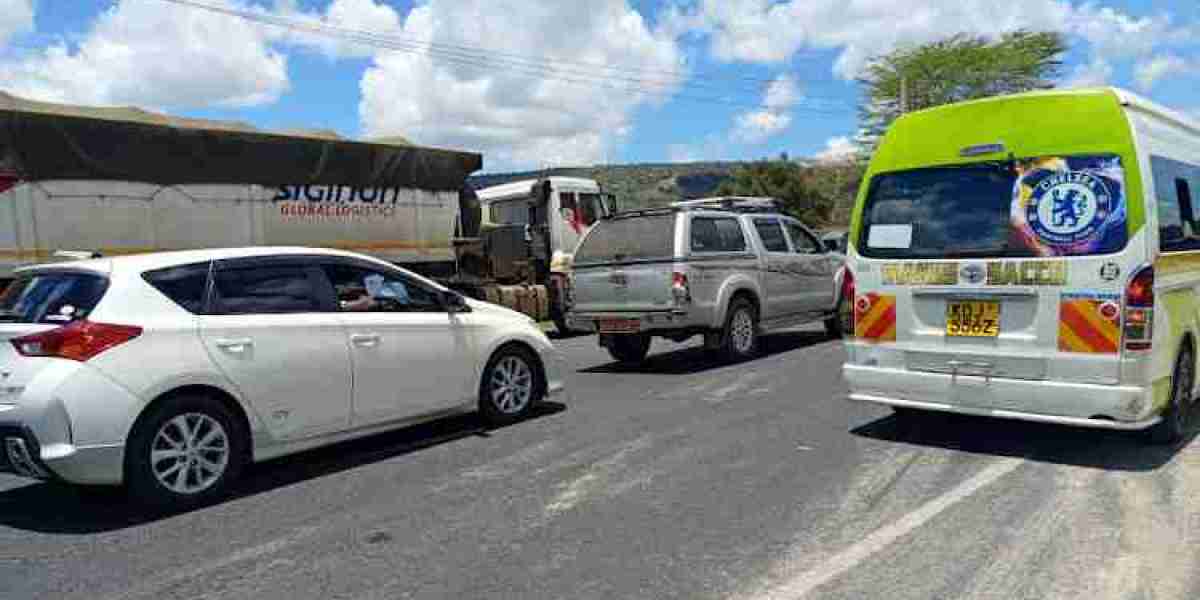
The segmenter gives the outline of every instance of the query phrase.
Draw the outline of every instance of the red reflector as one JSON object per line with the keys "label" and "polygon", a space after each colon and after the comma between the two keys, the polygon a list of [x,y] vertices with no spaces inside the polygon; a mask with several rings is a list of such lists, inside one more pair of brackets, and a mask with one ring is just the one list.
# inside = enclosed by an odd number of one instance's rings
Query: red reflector
{"label": "red reflector", "polygon": [[138,337],[143,331],[141,327],[91,322],[83,320],[44,332],[15,338],[9,341],[22,356],[39,357],[53,357],[81,361],[85,361],[109,349]]}
{"label": "red reflector", "polygon": [[677,287],[686,288],[688,284],[687,275],[681,272],[674,272],[673,277],[672,286]]}

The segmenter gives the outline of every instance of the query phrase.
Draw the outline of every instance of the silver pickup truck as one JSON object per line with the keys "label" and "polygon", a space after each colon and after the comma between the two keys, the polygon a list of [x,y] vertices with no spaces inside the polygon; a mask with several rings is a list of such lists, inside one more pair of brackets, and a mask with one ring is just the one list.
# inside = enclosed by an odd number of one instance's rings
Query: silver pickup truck
{"label": "silver pickup truck", "polygon": [[715,198],[677,203],[669,208],[622,213],[599,222],[580,243],[575,254],[567,320],[572,329],[599,332],[599,342],[621,363],[639,363],[647,356],[653,336],[679,341],[702,334],[708,349],[721,352],[727,360],[737,361],[754,356],[759,348],[759,336],[772,330],[823,320],[831,335],[839,335],[850,311],[841,294],[842,254],[828,252],[818,238],[797,220],[779,213],[777,201],[767,198]]}

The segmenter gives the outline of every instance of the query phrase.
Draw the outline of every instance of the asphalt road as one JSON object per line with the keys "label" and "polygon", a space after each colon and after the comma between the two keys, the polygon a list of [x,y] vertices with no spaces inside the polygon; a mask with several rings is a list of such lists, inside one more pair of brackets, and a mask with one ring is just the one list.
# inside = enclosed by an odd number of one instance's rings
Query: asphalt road
{"label": "asphalt road", "polygon": [[1190,599],[1200,597],[1200,442],[1171,449],[1143,446],[1136,436],[964,418],[895,419],[887,411],[844,403],[839,373],[843,350],[814,331],[775,336],[762,359],[738,366],[715,365],[695,346],[657,342],[651,363],[635,371],[621,371],[589,336],[560,341],[573,367],[573,399],[525,422],[487,432],[472,418],[456,418],[256,466],[232,500],[184,514],[150,515],[126,508],[115,495],[71,490],[0,476],[0,598],[114,599],[687,598],[847,598],[927,599],[986,598]]}

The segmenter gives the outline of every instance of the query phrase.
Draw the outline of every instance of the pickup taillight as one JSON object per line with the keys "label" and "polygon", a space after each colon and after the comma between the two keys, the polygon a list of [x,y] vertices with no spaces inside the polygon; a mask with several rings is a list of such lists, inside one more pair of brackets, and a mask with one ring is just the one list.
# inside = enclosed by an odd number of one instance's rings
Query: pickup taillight
{"label": "pickup taillight", "polygon": [[672,293],[677,304],[687,303],[691,301],[690,290],[688,284],[688,279],[686,273],[680,272],[673,272],[672,277]]}

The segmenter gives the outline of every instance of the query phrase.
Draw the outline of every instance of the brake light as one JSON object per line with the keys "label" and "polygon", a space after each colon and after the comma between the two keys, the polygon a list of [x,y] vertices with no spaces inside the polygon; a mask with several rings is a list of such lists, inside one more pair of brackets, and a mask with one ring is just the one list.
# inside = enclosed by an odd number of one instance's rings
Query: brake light
{"label": "brake light", "polygon": [[22,356],[35,357],[49,357],[62,358],[84,362],[107,350],[138,337],[143,332],[142,327],[101,323],[80,320],[58,328],[43,332],[15,338],[9,341]]}
{"label": "brake light", "polygon": [[1125,296],[1125,314],[1123,332],[1125,350],[1140,351],[1150,350],[1152,346],[1154,301],[1154,267],[1147,266],[1137,272],[1127,285]]}
{"label": "brake light", "polygon": [[690,290],[686,273],[680,272],[673,272],[672,279],[672,292],[677,303],[685,303],[691,301]]}
{"label": "brake light", "polygon": [[849,266],[842,266],[841,297],[842,303],[848,303],[848,318],[849,322],[845,324],[848,328],[844,335],[852,336],[854,331],[854,321],[856,294],[855,278]]}

